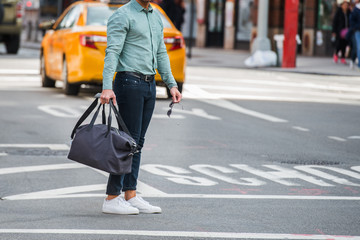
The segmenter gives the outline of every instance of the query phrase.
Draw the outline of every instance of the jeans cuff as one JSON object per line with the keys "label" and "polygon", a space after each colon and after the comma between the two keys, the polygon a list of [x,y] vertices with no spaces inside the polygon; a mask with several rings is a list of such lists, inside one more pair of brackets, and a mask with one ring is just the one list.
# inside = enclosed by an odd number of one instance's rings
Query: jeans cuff
{"label": "jeans cuff", "polygon": [[136,187],[125,187],[122,189],[122,193],[123,192],[130,190],[136,190]]}

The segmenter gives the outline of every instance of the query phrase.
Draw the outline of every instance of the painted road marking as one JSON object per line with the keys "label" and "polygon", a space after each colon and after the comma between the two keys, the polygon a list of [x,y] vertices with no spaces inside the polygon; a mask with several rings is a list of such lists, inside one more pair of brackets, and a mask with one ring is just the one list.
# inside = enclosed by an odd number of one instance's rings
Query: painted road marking
{"label": "painted road marking", "polygon": [[4,152],[0,152],[0,156],[8,156],[8,154]]}
{"label": "painted road marking", "polygon": [[[335,167],[314,165],[300,166],[294,166],[295,169],[282,167],[277,165],[263,165],[256,168],[245,164],[229,164],[230,167],[240,170],[285,186],[297,186],[301,185],[288,179],[292,179],[297,181],[301,180],[318,186],[329,187],[333,187],[336,185],[325,182],[321,178],[332,181],[333,183],[350,186],[360,186],[360,184],[352,182],[350,180],[326,173],[330,171],[349,177],[360,180],[360,174],[356,172]],[[178,184],[198,186],[213,186],[219,184],[218,182],[207,178],[190,175],[192,172],[187,169],[175,166],[171,166],[162,164],[143,164],[141,169],[152,174],[164,177],[170,181]],[[241,173],[231,168],[215,165],[196,164],[188,167],[191,169],[215,179],[238,185],[247,185],[258,186],[267,184],[267,183],[257,178],[239,178],[239,180],[226,175],[231,174],[238,173],[241,177]],[[351,169],[358,171],[359,166],[353,166]],[[273,169],[270,171],[261,169],[263,168]]]}
{"label": "painted road marking", "polygon": [[302,131],[305,132],[309,132],[310,130],[309,129],[298,126],[293,126],[292,128],[296,130]]}
{"label": "painted road marking", "polygon": [[[106,188],[106,184],[95,184],[93,185],[87,185],[77,186],[47,190],[14,195],[3,197],[2,200],[31,200],[52,199],[78,198],[88,198],[99,197],[103,198],[106,196],[105,192]],[[149,197],[158,197],[162,198],[167,196],[167,194],[140,181],[138,181],[137,190],[139,195]],[[92,192],[94,191],[101,191],[104,193],[85,193],[88,192]],[[106,172],[106,178],[108,175]]]}
{"label": "painted road marking", "polygon": [[42,106],[38,106],[38,109],[50,115],[52,115],[56,117],[69,118],[76,118],[82,115],[82,112],[81,112],[70,107],[58,105],[40,105]]}
{"label": "painted road marking", "polygon": [[116,235],[120,236],[124,235],[131,236],[142,236],[165,237],[173,237],[196,238],[213,238],[217,239],[221,238],[228,239],[275,239],[312,240],[349,240],[347,239],[356,240],[360,240],[360,236],[350,236],[328,235],[300,234],[288,234],[266,233],[247,233],[225,232],[203,232],[181,231],[157,231],[131,230],[89,229],[0,229],[0,233],[27,234],[72,234],[95,235]]}
{"label": "painted road marking", "polygon": [[[190,111],[182,109],[176,109],[174,107],[172,111],[175,113],[181,113],[185,114],[192,115],[204,118],[211,120],[221,120],[221,118],[216,116],[210,115],[203,110],[204,109],[196,108],[192,108],[192,110]],[[170,108],[163,108],[164,110],[168,110]],[[171,118],[173,117],[171,114]]]}
{"label": "painted road marking", "polygon": [[334,136],[328,136],[328,138],[336,141],[342,142],[346,142],[347,140],[346,139]]}
{"label": "painted road marking", "polygon": [[51,150],[69,150],[70,148],[68,145],[64,144],[0,144],[0,148],[48,148]]}
{"label": "painted road marking", "polygon": [[262,93],[266,94],[267,93],[280,95],[278,94],[287,94],[294,95],[292,94],[302,95],[306,95],[319,97],[344,98],[353,99],[357,99],[359,96],[360,91],[356,92],[352,94],[347,93],[345,94],[337,91],[335,92],[323,92],[311,90],[299,90],[299,88],[288,88],[284,89],[274,88],[261,88],[257,86],[258,87],[249,87],[223,86],[209,85],[199,84],[194,85],[203,89],[218,90],[220,90],[233,92],[235,91],[245,93],[251,92],[256,93]]}
{"label": "painted road marking", "polygon": [[223,108],[233,111],[237,112],[267,121],[279,123],[284,123],[289,121],[279,118],[266,114],[247,109],[239,106],[229,101],[221,99],[217,97],[213,94],[209,93],[194,85],[191,86],[186,86],[186,90],[191,94],[189,95],[196,96],[196,100],[203,102]]}
{"label": "painted road marking", "polygon": [[[251,195],[245,194],[241,195],[223,194],[170,194],[166,193],[138,180],[138,187],[139,195],[146,197],[163,198],[189,198],[212,199],[266,199],[289,200],[343,200],[360,201],[360,197],[342,196],[323,196],[283,195]],[[105,193],[85,193],[96,191],[105,191],[107,184],[95,184],[91,185],[76,186],[19,194],[3,197],[2,200],[23,200],[73,198],[104,197]],[[171,181],[181,184],[204,186],[210,186],[218,184],[217,182],[204,178],[180,175],[178,175],[192,173],[186,169],[170,166],[154,165],[146,164],[144,170],[151,171],[151,173],[166,177]],[[282,178],[299,178],[317,184],[324,186],[333,186],[322,181],[306,175],[302,175],[298,172],[294,170],[288,171],[288,169],[272,165],[263,165],[276,170],[278,172],[262,172],[244,165],[235,164],[231,166],[252,172],[256,175],[278,182],[285,185],[289,185],[289,183],[284,181],[280,182]],[[229,173],[235,173],[235,170],[219,166],[205,165],[193,165],[189,168],[204,174],[229,183],[243,185],[262,185],[266,183],[254,178],[240,178],[242,182],[241,181],[220,174]],[[296,166],[295,168],[324,178],[340,184],[355,186],[360,186],[345,179],[322,172],[318,169],[330,170],[353,178],[360,179],[360,174],[352,171],[333,167],[321,166]],[[79,164],[68,163],[70,164],[59,164],[32,166],[13,168],[6,168],[0,169],[0,174],[8,174],[24,172],[31,172],[49,170],[87,167]],[[93,168],[89,168],[101,174],[108,178],[108,173]],[[354,166],[350,168],[356,171],[360,171],[360,166]]]}
{"label": "painted road marking", "polygon": [[[163,114],[153,114],[152,118],[157,119],[169,119],[169,118],[165,113]],[[184,115],[176,114],[171,114],[171,118],[174,119],[185,119],[186,117]]]}
{"label": "painted road marking", "polygon": [[[290,81],[280,81],[276,80],[272,81],[271,78],[266,80],[260,79],[233,78],[227,78],[221,77],[221,83],[231,83],[244,85],[245,84],[257,85],[264,86],[269,85],[267,86],[285,87],[289,87],[297,89],[302,88],[306,88],[320,90],[334,91],[353,92],[360,92],[360,87],[345,85],[347,84],[341,84],[337,82],[330,83],[328,82],[322,84],[310,82],[296,81],[288,82]],[[188,80],[201,81],[208,83],[210,82],[219,83],[219,77],[200,76],[192,75],[188,75],[187,78]]]}
{"label": "painted road marking", "polygon": [[[56,117],[67,118],[76,118],[80,117],[83,113],[82,111],[75,109],[72,107],[57,105],[40,105],[42,106],[38,106],[38,109],[48,114]],[[186,118],[183,114],[191,115],[211,120],[221,120],[221,118],[220,117],[208,114],[205,110],[198,108],[194,108],[190,110],[192,111],[185,110],[173,109],[173,112],[179,114],[173,114],[172,113],[171,118],[178,119],[184,119]],[[160,119],[169,118],[166,114],[167,109],[169,108],[163,108],[165,109],[164,114],[154,114],[153,117],[154,118]],[[80,106],[79,109],[86,109],[89,107],[85,106]]]}
{"label": "painted road marking", "polygon": [[348,139],[360,139],[360,136],[349,136]]}
{"label": "painted road marking", "polygon": [[34,74],[39,75],[40,73],[41,72],[37,69],[0,69],[0,74],[4,74],[5,76],[5,74],[18,75],[23,75]]}
{"label": "painted road marking", "polygon": [[[143,164],[141,169],[152,174],[164,177],[170,181],[178,184],[198,186],[214,186],[220,183],[210,179],[219,180],[228,183],[247,186],[262,186],[268,184],[263,180],[266,179],[279,184],[287,186],[299,186],[300,184],[289,181],[289,179],[304,181],[316,185],[326,187],[334,187],[335,185],[328,183],[320,179],[325,179],[337,184],[343,185],[360,187],[360,184],[351,181],[346,179],[349,178],[360,180],[360,166],[354,166],[350,167],[353,171],[337,167],[314,165],[307,165],[293,166],[293,168],[287,168],[276,165],[263,165],[256,167],[249,166],[245,164],[229,164],[230,167],[226,167],[217,165],[201,164],[190,165],[189,168],[194,171],[203,174],[209,178],[194,176],[194,173],[187,169],[179,167],[160,164]],[[77,163],[72,163],[26,166],[4,168],[0,168],[0,175],[13,174],[28,172],[33,172],[68,169],[88,168],[108,177],[108,173]],[[233,178],[234,174],[238,174],[242,177],[242,173],[238,171],[240,170],[264,179],[255,178]],[[164,193],[154,188],[149,191],[161,194]],[[148,190],[152,187],[146,186],[142,183]],[[339,174],[343,175],[348,178],[340,177]],[[333,172],[337,175],[333,175],[328,172]]]}
{"label": "painted road marking", "polygon": [[26,166],[16,167],[4,168],[0,168],[0,175],[11,174],[29,172],[33,172],[44,171],[55,170],[70,169],[83,168],[87,167],[78,163],[67,163],[65,164],[56,164],[46,165]]}
{"label": "painted road marking", "polygon": [[[138,195],[147,198],[185,198],[192,199],[231,199],[246,200],[250,199],[259,200],[300,200],[343,201],[360,201],[360,197],[344,196],[318,196],[296,195],[270,195],[230,194],[179,194],[157,193],[153,193],[149,191],[146,193],[142,193],[140,188],[136,191],[139,191]],[[55,189],[51,190],[27,193],[8,196],[0,198],[3,200],[16,200],[18,201],[27,200],[60,199],[73,198],[92,198],[97,197],[104,198],[105,196],[106,184],[100,184],[96,185],[89,185]],[[68,189],[72,191],[80,192],[101,191],[105,193],[81,193],[83,194],[75,193],[59,194],[59,192],[67,191]]]}

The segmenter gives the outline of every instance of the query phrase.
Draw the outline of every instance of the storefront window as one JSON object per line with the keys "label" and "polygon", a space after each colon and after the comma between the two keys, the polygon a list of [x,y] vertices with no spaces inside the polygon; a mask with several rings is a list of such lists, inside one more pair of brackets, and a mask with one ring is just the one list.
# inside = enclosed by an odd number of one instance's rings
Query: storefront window
{"label": "storefront window", "polygon": [[237,25],[236,40],[241,41],[249,41],[251,38],[251,32],[253,25],[251,16],[252,10],[253,5],[254,7],[254,0],[238,0],[238,10],[237,17],[238,15],[237,21]]}
{"label": "storefront window", "polygon": [[336,0],[319,0],[318,5],[318,26],[317,26],[319,30],[331,30],[332,28],[332,21],[334,10],[335,7],[336,9]]}
{"label": "storefront window", "polygon": [[209,32],[221,32],[223,27],[223,10],[224,4],[223,0],[210,0],[209,7],[209,17],[208,15],[209,20],[209,24],[208,28]]}

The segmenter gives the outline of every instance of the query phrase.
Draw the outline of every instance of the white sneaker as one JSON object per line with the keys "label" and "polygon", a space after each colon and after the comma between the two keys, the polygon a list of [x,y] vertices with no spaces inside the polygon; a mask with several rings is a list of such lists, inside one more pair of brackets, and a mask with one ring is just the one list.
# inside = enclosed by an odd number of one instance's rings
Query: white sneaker
{"label": "white sneaker", "polygon": [[105,199],[103,204],[102,211],[103,213],[114,214],[123,214],[127,215],[134,214],[139,214],[139,210],[138,209],[131,206],[123,197],[119,196],[113,199],[109,200],[107,200]]}
{"label": "white sneaker", "polygon": [[136,196],[126,201],[133,207],[134,207],[138,209],[140,213],[161,213],[162,211],[160,207],[154,206],[153,206],[146,201],[141,198],[142,197]]}

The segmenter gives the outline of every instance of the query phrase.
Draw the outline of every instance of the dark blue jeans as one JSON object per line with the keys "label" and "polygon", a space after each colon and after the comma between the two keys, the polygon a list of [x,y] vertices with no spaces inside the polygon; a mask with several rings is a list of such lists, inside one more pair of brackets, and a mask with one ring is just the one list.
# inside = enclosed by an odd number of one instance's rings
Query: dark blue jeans
{"label": "dark blue jeans", "polygon": [[119,111],[124,121],[132,136],[139,146],[139,152],[133,156],[132,170],[131,173],[123,175],[114,175],[110,174],[108,181],[106,194],[111,195],[120,195],[121,191],[136,190],[138,176],[141,156],[141,148],[143,147],[145,139],[145,135],[151,119],[155,105],[156,95],[156,90],[155,81],[147,82],[139,79],[139,78],[123,73],[117,73],[114,84],[114,94],[115,92]]}

